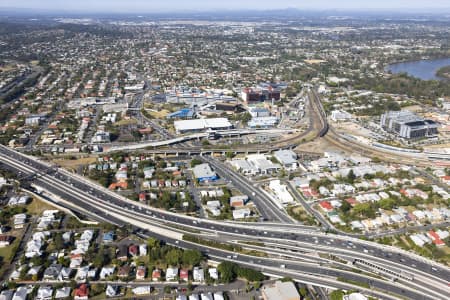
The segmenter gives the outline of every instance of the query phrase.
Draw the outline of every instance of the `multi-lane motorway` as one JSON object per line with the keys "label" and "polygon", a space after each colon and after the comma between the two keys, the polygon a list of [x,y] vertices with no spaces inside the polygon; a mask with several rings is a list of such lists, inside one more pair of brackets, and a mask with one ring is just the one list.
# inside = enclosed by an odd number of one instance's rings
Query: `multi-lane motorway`
{"label": "multi-lane motorway", "polygon": [[[279,224],[275,223],[249,224],[222,222],[198,219],[155,209],[124,198],[89,181],[60,169],[48,169],[48,165],[14,151],[6,147],[0,146],[0,162],[22,176],[37,173],[44,173],[29,179],[31,183],[41,187],[65,200],[71,208],[89,215],[94,218],[119,225],[132,224],[139,234],[155,236],[166,242],[188,248],[198,248],[214,260],[232,259],[240,263],[255,266],[268,274],[293,277],[298,280],[324,286],[348,288],[352,285],[338,281],[335,277],[341,277],[369,284],[375,290],[366,292],[378,297],[391,298],[398,296],[414,299],[450,299],[448,284],[450,277],[450,269],[408,252],[348,237],[324,234],[297,224]],[[335,268],[327,268],[318,263],[314,264],[303,262],[305,249],[311,252],[329,253],[343,258],[358,259],[372,263],[395,274],[407,273],[414,274],[413,280],[400,279],[397,283],[358,273],[353,273]],[[193,234],[200,234],[205,238],[209,238],[203,234],[210,232],[212,238],[228,242],[232,240],[254,240],[263,243],[265,251],[286,252],[290,254],[279,258],[259,258],[243,255],[234,255],[229,252],[190,243],[180,240],[180,233],[172,227],[185,228]],[[192,233],[195,228],[199,233]]]}

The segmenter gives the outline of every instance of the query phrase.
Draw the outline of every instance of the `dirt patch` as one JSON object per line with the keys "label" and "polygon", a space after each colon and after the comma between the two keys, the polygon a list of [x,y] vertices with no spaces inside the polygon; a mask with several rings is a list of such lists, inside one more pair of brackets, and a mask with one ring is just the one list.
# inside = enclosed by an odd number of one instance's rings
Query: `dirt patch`
{"label": "dirt patch", "polygon": [[324,153],[322,152],[333,150],[337,151],[338,149],[333,147],[333,145],[332,145],[325,140],[321,138],[317,139],[313,141],[302,144],[301,144],[294,149],[297,151],[302,152],[309,152],[316,153],[320,155]]}
{"label": "dirt patch", "polygon": [[97,162],[97,158],[93,157],[87,157],[85,158],[80,158],[75,160],[65,159],[67,160],[61,159],[57,160],[53,160],[54,163],[66,169],[70,169],[75,170],[80,166],[88,165]]}
{"label": "dirt patch", "polygon": [[35,199],[33,199],[30,204],[28,204],[26,208],[28,213],[34,215],[41,215],[43,211],[48,210],[57,210],[57,208],[39,200]]}
{"label": "dirt patch", "polygon": [[153,118],[158,119],[162,119],[166,117],[170,112],[171,111],[165,110],[164,109],[160,111],[150,111],[149,113]]}

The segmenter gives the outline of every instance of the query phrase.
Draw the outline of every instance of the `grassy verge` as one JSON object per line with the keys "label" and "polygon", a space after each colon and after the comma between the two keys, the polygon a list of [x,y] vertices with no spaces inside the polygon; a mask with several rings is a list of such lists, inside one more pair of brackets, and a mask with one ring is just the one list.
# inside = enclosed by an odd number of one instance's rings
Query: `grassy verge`
{"label": "grassy verge", "polygon": [[242,254],[260,257],[267,257],[267,253],[261,251],[244,249],[241,246],[237,245],[227,244],[215,241],[202,239],[191,235],[183,235],[183,240],[215,248],[224,250],[228,251],[237,252]]}
{"label": "grassy verge", "polygon": [[357,281],[348,279],[344,277],[337,277],[337,279],[338,281],[354,285],[369,289],[370,287],[371,286],[367,283]]}

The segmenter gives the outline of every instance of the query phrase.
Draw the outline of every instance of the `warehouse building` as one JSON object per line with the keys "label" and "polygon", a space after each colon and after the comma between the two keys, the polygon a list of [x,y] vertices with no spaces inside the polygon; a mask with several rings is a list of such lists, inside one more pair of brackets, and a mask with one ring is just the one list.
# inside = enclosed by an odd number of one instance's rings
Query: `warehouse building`
{"label": "warehouse building", "polygon": [[193,172],[194,176],[197,180],[199,183],[210,182],[218,180],[218,176],[211,168],[209,164],[206,163],[195,166],[193,169]]}
{"label": "warehouse building", "polygon": [[293,171],[297,169],[298,168],[297,155],[296,153],[291,150],[281,150],[274,152],[274,155],[277,160],[288,170],[292,170]]}
{"label": "warehouse building", "polygon": [[380,124],[382,128],[388,132],[393,133],[403,138],[408,139],[416,139],[436,136],[438,133],[438,124],[432,120],[424,119],[408,111],[389,111],[381,116]]}
{"label": "warehouse building", "polygon": [[269,116],[265,117],[260,117],[252,118],[248,123],[248,127],[251,128],[269,128],[273,127],[277,124],[279,120],[277,117],[273,116]]}
{"label": "warehouse building", "polygon": [[178,134],[186,133],[191,132],[199,132],[210,129],[213,130],[225,130],[232,129],[233,125],[225,118],[213,118],[209,119],[197,119],[187,120],[175,121],[174,124],[175,129]]}

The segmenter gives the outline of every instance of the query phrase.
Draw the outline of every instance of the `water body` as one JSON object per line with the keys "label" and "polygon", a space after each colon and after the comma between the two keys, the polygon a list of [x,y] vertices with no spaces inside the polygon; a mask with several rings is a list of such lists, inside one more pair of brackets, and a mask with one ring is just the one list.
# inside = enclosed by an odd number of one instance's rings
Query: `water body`
{"label": "water body", "polygon": [[422,60],[392,64],[387,66],[386,70],[390,71],[394,74],[402,73],[406,73],[411,76],[424,80],[443,80],[443,78],[437,76],[436,73],[439,69],[446,66],[450,66],[450,58],[444,58],[442,59]]}

